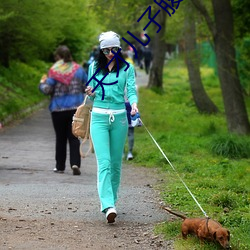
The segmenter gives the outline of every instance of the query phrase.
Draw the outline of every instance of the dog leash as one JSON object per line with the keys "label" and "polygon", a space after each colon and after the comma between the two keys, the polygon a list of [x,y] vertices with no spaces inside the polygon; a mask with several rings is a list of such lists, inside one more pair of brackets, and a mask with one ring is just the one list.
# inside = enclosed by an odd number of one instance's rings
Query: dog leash
{"label": "dog leash", "polygon": [[141,119],[142,118],[139,118],[141,122],[150,136],[153,141],[160,151],[169,164],[175,172],[187,190],[191,196],[198,206],[205,216],[206,218],[210,218],[209,217],[203,209],[197,200],[188,187],[180,176],[175,168],[163,151],[159,145],[150,132],[145,125]]}

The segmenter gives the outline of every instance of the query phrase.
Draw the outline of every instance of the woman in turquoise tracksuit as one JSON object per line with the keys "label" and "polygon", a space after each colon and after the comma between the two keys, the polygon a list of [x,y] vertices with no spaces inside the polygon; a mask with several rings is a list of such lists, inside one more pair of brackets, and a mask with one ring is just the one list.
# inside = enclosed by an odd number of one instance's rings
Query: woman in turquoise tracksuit
{"label": "woman in turquoise tracksuit", "polygon": [[[124,100],[124,92],[126,87],[127,96],[132,108],[131,115],[138,113],[137,102],[137,97],[135,81],[135,73],[134,68],[131,64],[127,64],[123,59],[120,49],[120,44],[119,35],[111,31],[100,34],[99,38],[100,46],[100,51],[98,59],[90,65],[88,75],[89,80],[87,84],[86,92],[93,101],[93,108],[91,116],[91,123],[90,130],[96,156],[98,169],[97,178],[97,184],[98,192],[101,204],[101,211],[105,213],[108,223],[113,223],[117,215],[115,205],[117,201],[117,196],[120,183],[122,159],[123,151],[128,129],[128,124]],[[110,51],[116,52],[119,57],[113,58],[115,54]],[[126,72],[124,70],[128,68]],[[106,85],[112,83],[112,85]],[[117,76],[119,70],[119,75]]]}

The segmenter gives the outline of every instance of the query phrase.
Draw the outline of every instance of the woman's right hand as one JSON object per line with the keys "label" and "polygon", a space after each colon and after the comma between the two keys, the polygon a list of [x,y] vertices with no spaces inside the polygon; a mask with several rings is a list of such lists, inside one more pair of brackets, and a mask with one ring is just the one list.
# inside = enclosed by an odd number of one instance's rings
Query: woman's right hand
{"label": "woman's right hand", "polygon": [[92,93],[93,88],[91,86],[87,86],[85,90],[86,94],[89,96],[94,96],[95,94],[96,93]]}

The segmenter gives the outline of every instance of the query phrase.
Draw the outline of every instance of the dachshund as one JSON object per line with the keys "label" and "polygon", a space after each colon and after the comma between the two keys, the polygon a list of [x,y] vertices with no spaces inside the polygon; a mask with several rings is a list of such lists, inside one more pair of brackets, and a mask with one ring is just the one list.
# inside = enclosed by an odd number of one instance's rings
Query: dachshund
{"label": "dachshund", "polygon": [[231,249],[229,242],[230,240],[230,233],[228,229],[222,227],[220,223],[209,218],[187,218],[187,217],[183,215],[173,211],[165,207],[163,207],[163,209],[174,215],[183,219],[183,222],[181,228],[182,235],[183,239],[187,239],[187,235],[190,234],[196,235],[200,240],[200,241],[204,241],[205,240],[218,242],[223,248],[224,249]]}

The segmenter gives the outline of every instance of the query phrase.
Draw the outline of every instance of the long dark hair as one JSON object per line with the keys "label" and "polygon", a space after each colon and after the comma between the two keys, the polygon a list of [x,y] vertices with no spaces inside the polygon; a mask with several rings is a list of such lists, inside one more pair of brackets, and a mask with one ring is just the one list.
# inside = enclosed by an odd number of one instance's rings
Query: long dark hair
{"label": "long dark hair", "polygon": [[[107,64],[107,59],[105,55],[103,53],[101,49],[97,58],[97,68],[101,68],[101,72],[104,74],[108,72],[108,69],[106,67],[108,63]],[[119,57],[114,59],[116,63],[115,64],[112,70],[116,72],[117,70],[117,63],[120,63],[119,64],[119,69],[121,69],[125,64],[123,60],[121,59],[125,59],[124,58],[120,50],[118,53]],[[116,61],[118,60],[118,62]],[[119,58],[120,57],[122,58]]]}

